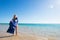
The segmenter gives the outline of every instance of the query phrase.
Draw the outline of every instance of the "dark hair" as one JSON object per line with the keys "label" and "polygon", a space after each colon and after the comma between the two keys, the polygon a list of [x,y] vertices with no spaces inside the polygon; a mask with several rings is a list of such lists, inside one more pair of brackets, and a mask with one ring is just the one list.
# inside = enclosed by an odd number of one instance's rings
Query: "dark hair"
{"label": "dark hair", "polygon": [[15,20],[18,19],[16,16]]}

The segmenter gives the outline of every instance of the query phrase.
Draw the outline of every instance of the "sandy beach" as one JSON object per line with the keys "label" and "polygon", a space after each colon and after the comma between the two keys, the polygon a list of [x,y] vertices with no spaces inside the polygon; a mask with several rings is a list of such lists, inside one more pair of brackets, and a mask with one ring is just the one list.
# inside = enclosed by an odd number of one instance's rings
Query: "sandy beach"
{"label": "sandy beach", "polygon": [[33,35],[22,34],[18,34],[16,37],[16,35],[14,36],[6,33],[2,34],[4,35],[0,34],[0,40],[48,40],[48,38],[44,37],[40,37]]}
{"label": "sandy beach", "polygon": [[56,37],[50,36],[51,37],[46,37],[33,35],[22,34],[18,34],[16,37],[16,35],[14,36],[10,34],[5,33],[3,34],[4,35],[0,34],[0,40],[56,40]]}

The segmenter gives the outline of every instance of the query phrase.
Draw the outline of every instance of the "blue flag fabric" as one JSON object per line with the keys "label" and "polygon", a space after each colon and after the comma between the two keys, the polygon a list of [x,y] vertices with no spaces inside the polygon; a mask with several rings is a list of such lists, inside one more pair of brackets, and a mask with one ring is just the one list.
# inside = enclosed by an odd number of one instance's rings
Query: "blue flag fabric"
{"label": "blue flag fabric", "polygon": [[14,34],[15,29],[18,23],[18,19],[17,21],[13,20],[11,21],[10,21],[8,30],[6,31],[9,33]]}

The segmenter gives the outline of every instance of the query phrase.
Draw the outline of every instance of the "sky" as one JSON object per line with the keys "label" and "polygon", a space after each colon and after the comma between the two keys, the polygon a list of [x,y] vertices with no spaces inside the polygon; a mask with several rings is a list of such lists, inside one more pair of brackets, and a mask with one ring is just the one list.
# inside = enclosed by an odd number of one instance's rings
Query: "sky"
{"label": "sky", "polygon": [[8,22],[12,19],[14,14],[16,14],[18,18],[20,24],[21,23],[60,23],[60,0],[0,0],[0,23],[10,23]]}

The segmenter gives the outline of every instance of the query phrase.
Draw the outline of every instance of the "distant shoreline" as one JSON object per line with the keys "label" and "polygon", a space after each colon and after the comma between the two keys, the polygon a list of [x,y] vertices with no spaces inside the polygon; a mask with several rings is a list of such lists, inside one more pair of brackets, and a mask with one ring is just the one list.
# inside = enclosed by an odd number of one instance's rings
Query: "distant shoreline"
{"label": "distant shoreline", "polygon": [[[60,25],[59,23],[53,23],[55,24],[51,23],[50,24],[48,23],[44,24],[46,23],[18,23],[18,25],[22,24],[21,25],[25,24],[23,25],[29,24],[38,25],[42,24],[40,25],[47,25],[45,24],[51,25],[55,25],[56,24]],[[8,25],[10,23],[0,23],[0,24],[4,25]]]}

